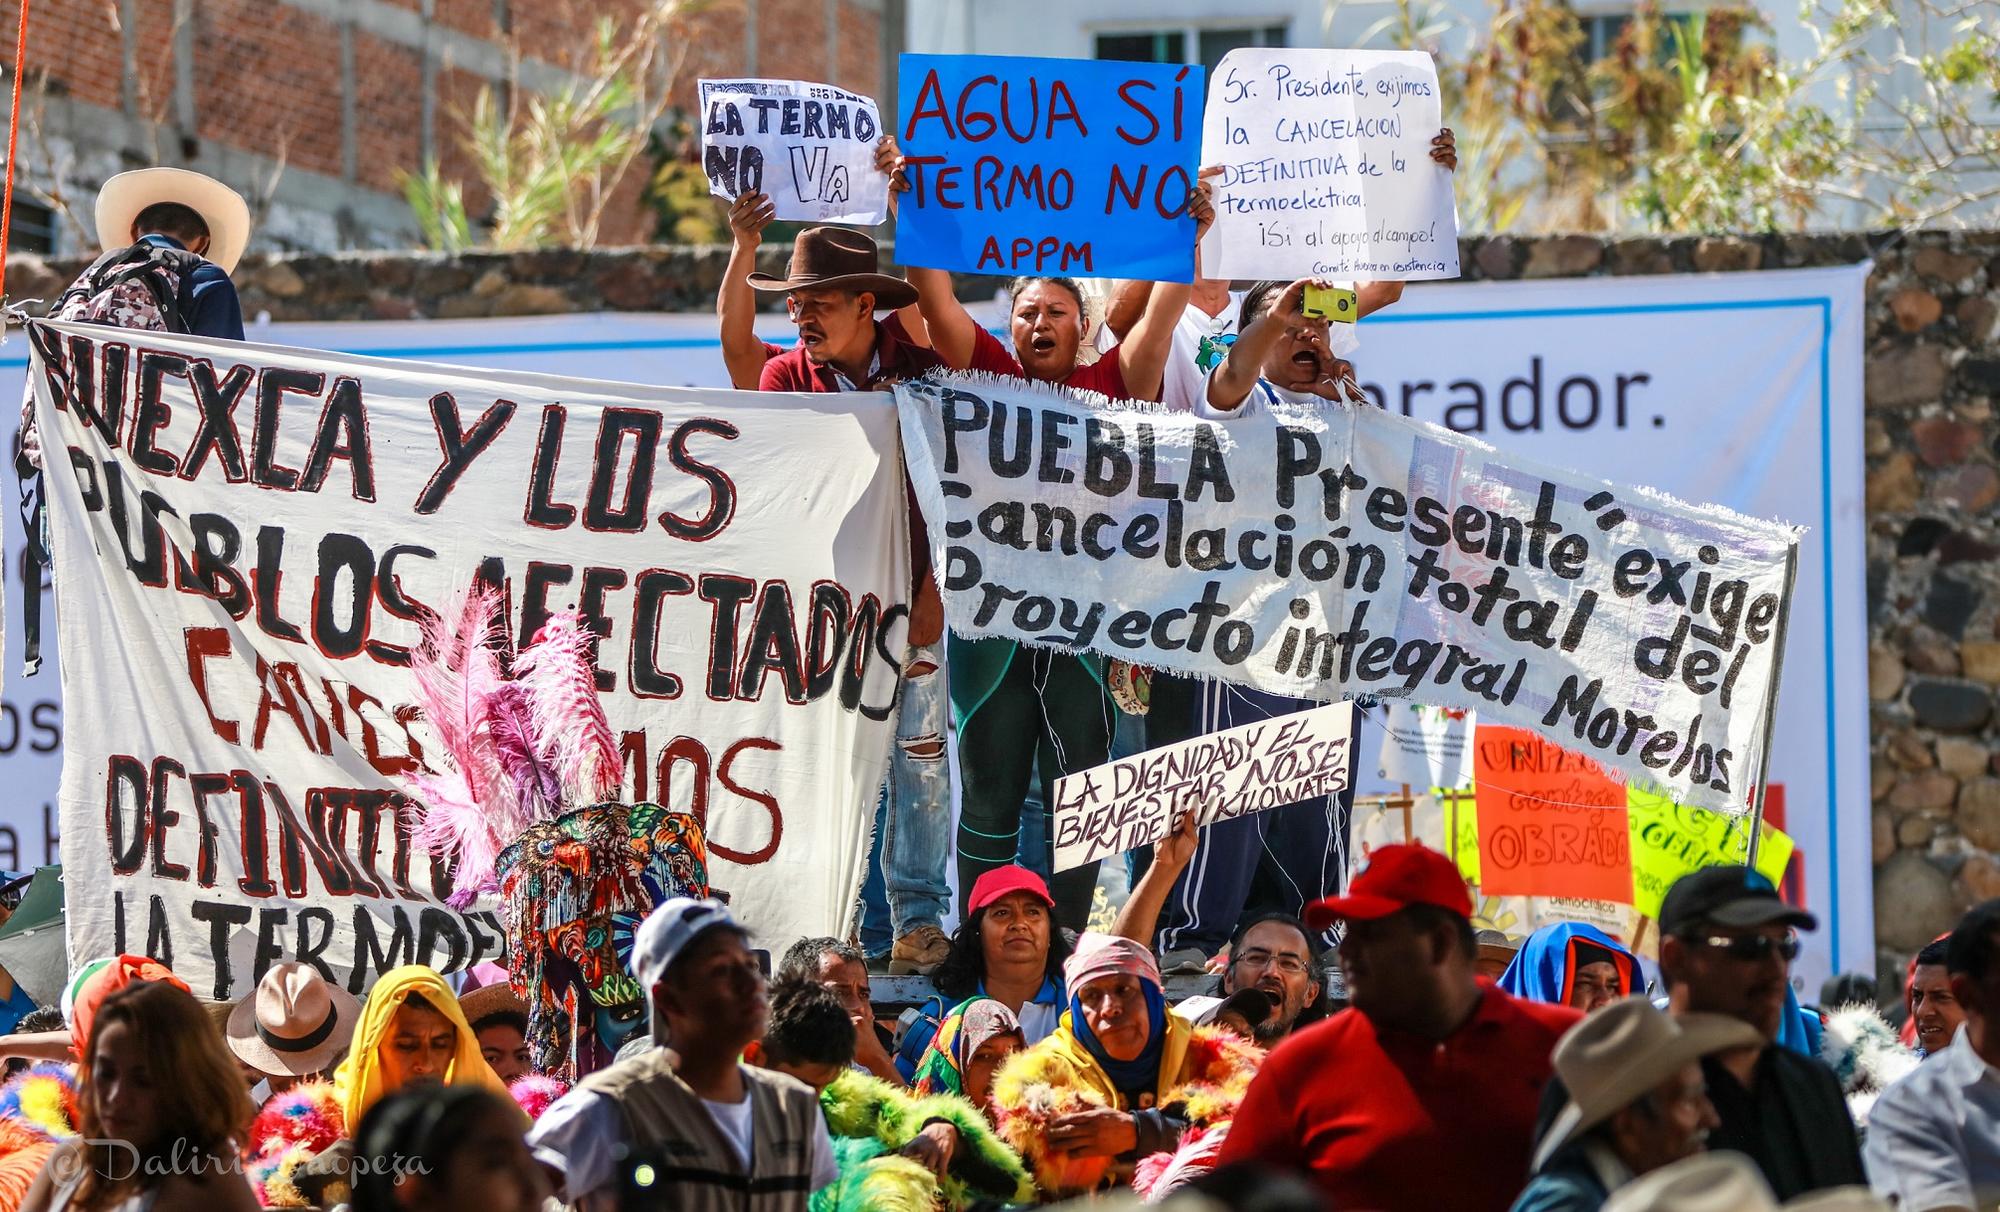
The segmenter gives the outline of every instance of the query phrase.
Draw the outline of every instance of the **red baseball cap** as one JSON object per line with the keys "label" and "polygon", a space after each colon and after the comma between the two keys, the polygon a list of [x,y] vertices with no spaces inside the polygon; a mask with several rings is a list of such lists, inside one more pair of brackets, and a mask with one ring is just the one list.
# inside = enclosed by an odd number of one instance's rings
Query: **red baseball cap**
{"label": "red baseball cap", "polygon": [[1373,849],[1366,864],[1350,882],[1347,895],[1319,900],[1307,906],[1303,917],[1311,928],[1321,931],[1340,919],[1372,920],[1382,918],[1413,905],[1431,905],[1470,919],[1472,906],[1466,882],[1453,860],[1439,852],[1418,844],[1394,844]]}
{"label": "red baseball cap", "polygon": [[1046,884],[1040,876],[1025,868],[1012,864],[987,871],[979,877],[974,884],[967,903],[967,914],[978,911],[1010,893],[1019,892],[1031,893],[1053,909],[1054,902]]}

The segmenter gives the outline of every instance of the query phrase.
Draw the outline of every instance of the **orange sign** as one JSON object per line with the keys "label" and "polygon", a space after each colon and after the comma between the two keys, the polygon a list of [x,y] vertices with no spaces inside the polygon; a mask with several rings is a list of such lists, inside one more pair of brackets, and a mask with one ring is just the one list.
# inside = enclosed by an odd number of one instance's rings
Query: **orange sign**
{"label": "orange sign", "polygon": [[1626,786],[1608,776],[1596,763],[1523,729],[1479,724],[1474,741],[1474,779],[1481,860],[1481,891],[1488,896],[1514,895],[1572,897],[1628,902],[1633,894]]}

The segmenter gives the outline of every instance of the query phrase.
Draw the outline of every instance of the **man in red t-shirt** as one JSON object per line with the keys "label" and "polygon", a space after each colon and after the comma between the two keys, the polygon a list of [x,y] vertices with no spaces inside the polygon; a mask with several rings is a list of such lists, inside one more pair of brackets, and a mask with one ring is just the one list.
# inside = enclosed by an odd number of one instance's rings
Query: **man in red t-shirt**
{"label": "man in red t-shirt", "polygon": [[1379,847],[1344,895],[1309,905],[1306,920],[1316,929],[1345,922],[1339,953],[1352,1007],[1291,1037],[1269,1055],[1241,1105],[1222,1150],[1221,1163],[1252,1162],[1306,1172],[1332,1207],[1383,1210],[1505,1212],[1528,1179],[1534,1125],[1555,1042],[1581,1017],[1576,1010],[1514,998],[1475,977],[1476,946],[1467,887],[1451,859],[1419,845]]}
{"label": "man in red t-shirt", "polygon": [[806,229],[796,237],[793,255],[783,279],[752,272],[746,281],[757,290],[786,292],[787,311],[798,331],[798,345],[767,360],[760,371],[760,391],[825,392],[886,389],[895,382],[918,376],[940,365],[937,353],[905,341],[875,317],[875,311],[900,309],[916,299],[916,293],[907,281],[879,272],[876,242],[864,234],[845,228],[823,226]]}

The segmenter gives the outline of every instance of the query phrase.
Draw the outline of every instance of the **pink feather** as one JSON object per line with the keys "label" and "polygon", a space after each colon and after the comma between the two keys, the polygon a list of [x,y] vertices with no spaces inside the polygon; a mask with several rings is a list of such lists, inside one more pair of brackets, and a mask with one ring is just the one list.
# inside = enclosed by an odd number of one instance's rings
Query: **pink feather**
{"label": "pink feather", "polygon": [[446,901],[459,910],[469,907],[481,892],[498,890],[494,866],[502,844],[489,814],[476,802],[461,772],[454,770],[438,775],[417,775],[410,778],[412,790],[425,807],[412,834],[413,845],[453,863],[453,891]]}
{"label": "pink feather", "polygon": [[596,688],[593,654],[595,637],[583,626],[575,610],[554,614],[515,660],[515,677],[527,690],[543,758],[554,768],[563,785],[566,801],[574,807],[592,804],[614,797],[623,779],[623,761]]}
{"label": "pink feather", "polygon": [[498,595],[485,586],[475,586],[424,619],[422,642],[411,659],[415,695],[449,759],[433,772],[409,780],[420,807],[414,839],[426,849],[457,864],[452,904],[461,908],[494,884],[493,863],[504,837],[514,836],[528,822],[520,817],[519,800],[507,793],[490,718],[490,702],[505,686],[494,642]]}
{"label": "pink feather", "polygon": [[541,757],[535,721],[526,690],[516,683],[506,683],[489,700],[488,717],[499,765],[512,786],[521,816],[530,821],[549,819],[560,814],[562,787],[557,774]]}

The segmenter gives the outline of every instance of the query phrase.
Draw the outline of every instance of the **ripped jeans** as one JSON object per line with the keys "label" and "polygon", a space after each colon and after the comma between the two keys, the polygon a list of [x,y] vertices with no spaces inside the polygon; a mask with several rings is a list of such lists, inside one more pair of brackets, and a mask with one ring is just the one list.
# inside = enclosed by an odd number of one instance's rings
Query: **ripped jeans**
{"label": "ripped jeans", "polygon": [[941,926],[950,898],[947,873],[952,843],[952,797],[947,745],[949,714],[943,653],[941,644],[911,653],[910,669],[931,665],[931,670],[904,680],[890,767],[878,797],[873,847],[862,891],[861,946],[870,957],[888,953],[895,939],[923,925]]}

